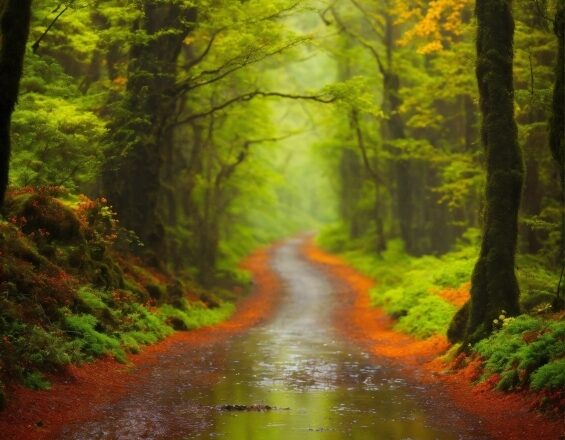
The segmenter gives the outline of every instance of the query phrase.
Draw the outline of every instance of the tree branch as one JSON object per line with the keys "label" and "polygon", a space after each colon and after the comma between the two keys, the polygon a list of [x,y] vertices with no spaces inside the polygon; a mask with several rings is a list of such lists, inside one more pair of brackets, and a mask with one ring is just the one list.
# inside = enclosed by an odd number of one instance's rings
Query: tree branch
{"label": "tree branch", "polygon": [[343,22],[340,17],[335,8],[332,8],[332,14],[341,31],[345,33],[355,40],[372,53],[377,63],[380,73],[384,76],[388,73],[383,63],[380,55],[375,47],[364,39],[364,38],[350,30]]}
{"label": "tree branch", "polygon": [[171,125],[176,126],[202,118],[209,116],[236,103],[249,101],[257,97],[276,97],[288,99],[307,100],[327,104],[335,102],[338,99],[334,97],[325,97],[322,95],[297,95],[278,92],[266,92],[257,90],[255,91],[236,96],[222,103],[215,106],[204,112],[193,114],[179,121],[179,119]]}
{"label": "tree branch", "polygon": [[[262,54],[256,55],[252,52],[244,55],[240,55],[229,60],[223,65],[214,69],[205,71],[196,77],[188,78],[177,84],[174,94],[178,96],[200,87],[202,87],[216,82],[241,69],[264,60],[269,57],[277,55],[310,39],[311,38],[300,38],[274,50]],[[207,75],[218,75],[214,77],[200,82],[193,82]],[[234,65],[237,60],[242,60],[238,64]],[[235,65],[232,67],[228,66]]]}
{"label": "tree branch", "polygon": [[360,150],[362,154],[362,157],[365,168],[374,181],[380,184],[384,184],[382,179],[375,169],[371,166],[366,146],[364,140],[363,134],[361,129],[359,121],[359,117],[357,109],[353,109],[351,115],[351,121],[356,133],[357,143]]}
{"label": "tree branch", "polygon": [[188,63],[185,67],[188,70],[197,65],[207,56],[211,49],[217,37],[222,31],[226,29],[225,27],[219,29],[215,31],[214,32],[211,37],[202,53],[193,60]]}
{"label": "tree branch", "polygon": [[358,1],[359,0],[350,0],[353,5],[363,14],[363,17],[367,23],[371,28],[376,35],[380,38],[383,39],[383,31],[376,28],[370,16],[370,15],[365,9]]}
{"label": "tree branch", "polygon": [[[56,16],[41,35],[32,45],[32,49],[33,53],[37,53],[38,50],[41,42],[45,37],[61,16],[69,9],[69,5],[65,5],[63,9]],[[53,13],[58,11],[57,10],[62,6],[62,2],[53,12],[52,10]]]}

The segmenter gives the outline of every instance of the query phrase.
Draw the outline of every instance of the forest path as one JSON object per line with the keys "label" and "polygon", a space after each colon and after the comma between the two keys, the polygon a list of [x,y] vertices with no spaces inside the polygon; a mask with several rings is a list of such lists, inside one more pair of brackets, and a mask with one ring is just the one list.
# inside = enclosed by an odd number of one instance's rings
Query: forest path
{"label": "forest path", "polygon": [[[321,439],[422,439],[486,439],[478,421],[455,407],[437,385],[422,385],[408,380],[401,370],[384,360],[371,355],[356,346],[334,329],[334,311],[340,289],[338,283],[302,254],[302,239],[293,239],[278,247],[272,255],[270,264],[283,282],[284,292],[278,309],[269,321],[241,335],[212,343],[206,347],[188,348],[163,356],[158,365],[150,366],[143,383],[135,385],[124,398],[100,410],[98,419],[64,428],[61,439],[186,439],[221,438],[232,440]],[[270,411],[227,411],[220,406],[233,404],[272,406]]]}

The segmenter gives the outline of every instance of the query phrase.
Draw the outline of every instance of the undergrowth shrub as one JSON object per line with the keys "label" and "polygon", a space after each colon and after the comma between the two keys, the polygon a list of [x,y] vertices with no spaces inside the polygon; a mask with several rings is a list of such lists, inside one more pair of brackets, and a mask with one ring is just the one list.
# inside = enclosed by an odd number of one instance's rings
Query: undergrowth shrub
{"label": "undergrowth shrub", "polygon": [[107,305],[99,295],[99,291],[97,291],[88,286],[82,286],[78,291],[78,296],[83,303],[89,308],[93,311],[102,311],[108,309]]}
{"label": "undergrowth shrub", "polygon": [[57,328],[45,329],[39,326],[26,324],[18,320],[9,324],[5,322],[2,328],[5,340],[8,345],[9,354],[3,356],[13,366],[19,368],[21,372],[33,370],[55,371],[66,364],[81,361],[81,345],[79,341],[69,339]]}
{"label": "undergrowth shrub", "polygon": [[565,387],[565,374],[563,368],[563,358],[565,354],[565,321],[548,321],[527,315],[521,315],[517,317],[501,319],[502,327],[488,338],[477,343],[472,349],[485,360],[485,370],[483,378],[487,378],[494,374],[500,374],[501,378],[497,385],[499,389],[506,390],[530,386],[534,389]]}
{"label": "undergrowth shrub", "polygon": [[324,227],[316,239],[318,245],[323,248],[331,252],[342,252],[350,246],[351,239],[349,237],[349,233],[344,223],[336,223],[325,227]]}
{"label": "undergrowth shrub", "polygon": [[436,296],[427,296],[418,301],[416,305],[409,309],[407,315],[402,317],[394,327],[401,331],[412,334],[417,337],[422,339],[427,338],[439,333],[444,333],[450,322],[456,310],[454,306]]}
{"label": "undergrowth shrub", "polygon": [[22,382],[25,386],[31,389],[38,390],[47,390],[51,388],[51,383],[46,379],[44,375],[39,372],[33,371],[35,372],[24,373]]}
{"label": "undergrowth shrub", "polygon": [[534,390],[549,389],[551,390],[556,389],[563,389],[565,386],[565,359],[560,359],[547,363],[535,371],[533,373],[531,377],[531,386]]}
{"label": "undergrowth shrub", "polygon": [[108,354],[113,355],[119,362],[125,362],[125,353],[121,347],[118,339],[102,332],[97,329],[98,321],[94,316],[87,314],[82,314],[78,315],[67,315],[64,319],[68,331],[73,332],[78,336],[82,348],[84,352],[92,356],[97,357]]}
{"label": "undergrowth shrub", "polygon": [[426,338],[438,333],[445,334],[456,308],[436,294],[444,287],[457,287],[467,280],[472,269],[471,264],[466,260],[461,261],[457,264],[451,264],[459,258],[450,255],[439,258],[434,256],[428,256],[417,258],[409,257],[403,252],[401,244],[394,243],[382,255],[380,259],[373,257],[363,257],[359,255],[349,258],[352,253],[345,254],[345,258],[357,269],[377,280],[377,286],[370,291],[370,296],[374,306],[382,307],[384,311],[392,317],[399,320],[395,328],[420,338]]}
{"label": "undergrowth shrub", "polygon": [[146,333],[150,338],[154,337],[158,340],[162,339],[172,333],[173,329],[165,323],[162,317],[152,313],[140,304],[135,303],[131,305],[131,310],[126,316],[126,322],[128,322],[127,330],[134,333],[131,335],[136,335],[139,333]]}
{"label": "undergrowth shrub", "polygon": [[228,318],[233,312],[235,308],[233,304],[229,303],[223,303],[219,307],[211,309],[201,306],[195,305],[183,310],[167,305],[161,306],[160,311],[165,321],[171,324],[174,328],[182,330],[190,330],[205,326],[213,325]]}
{"label": "undergrowth shrub", "polygon": [[[0,343],[0,379],[7,382],[16,380],[33,389],[46,389],[50,385],[43,373],[59,372],[66,364],[90,361],[97,357],[111,355],[121,362],[126,362],[126,352],[137,353],[143,345],[154,344],[174,331],[167,321],[174,317],[186,330],[213,324],[228,317],[235,308],[225,300],[236,300],[236,294],[228,291],[235,281],[241,291],[249,282],[249,275],[232,265],[225,268],[227,283],[212,293],[192,283],[190,278],[181,273],[178,279],[145,263],[131,254],[131,250],[141,248],[136,238],[119,226],[114,214],[104,199],[91,200],[83,196],[71,195],[59,188],[39,188],[28,187],[10,191],[0,221]],[[189,303],[186,298],[187,291],[202,302]],[[0,408],[4,400],[3,385],[0,381]]]}

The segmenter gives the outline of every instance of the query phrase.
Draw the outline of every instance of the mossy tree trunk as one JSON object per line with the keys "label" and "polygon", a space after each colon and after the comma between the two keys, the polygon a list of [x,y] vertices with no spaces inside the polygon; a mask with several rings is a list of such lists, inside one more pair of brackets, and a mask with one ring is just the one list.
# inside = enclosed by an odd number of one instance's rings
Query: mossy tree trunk
{"label": "mossy tree trunk", "polygon": [[146,1],[143,5],[143,15],[136,27],[147,36],[146,40],[132,45],[128,70],[127,94],[113,131],[113,142],[116,149],[112,151],[113,157],[107,164],[103,179],[104,188],[110,202],[115,208],[123,226],[136,232],[145,244],[148,254],[160,256],[164,246],[165,228],[161,215],[159,201],[162,193],[161,172],[168,144],[173,142],[172,131],[168,129],[168,122],[176,107],[176,101],[173,92],[176,80],[177,64],[184,40],[191,30],[196,19],[196,8],[182,8],[173,2],[157,3]]}
{"label": "mossy tree trunk", "polygon": [[10,135],[11,117],[15,107],[19,91],[19,85],[23,70],[23,64],[26,45],[29,33],[32,0],[0,0],[0,112],[0,207],[3,203],[8,182],[9,163],[11,148],[11,139]]}
{"label": "mossy tree trunk", "polygon": [[550,123],[550,144],[552,155],[558,164],[559,170],[561,197],[561,243],[560,258],[562,266],[562,270],[557,291],[557,299],[556,303],[563,307],[563,286],[565,266],[565,0],[558,0],[554,24],[554,31],[558,41],[558,50],[555,73],[555,81],[553,93],[552,115]]}
{"label": "mossy tree trunk", "polygon": [[477,0],[475,12],[478,26],[476,47],[477,53],[476,73],[478,82],[482,117],[481,126],[481,138],[485,153],[487,181],[482,243],[479,257],[472,276],[471,296],[463,339],[465,343],[472,343],[486,336],[493,330],[494,320],[503,312],[507,315],[516,315],[519,311],[519,288],[515,273],[515,256],[517,241],[518,219],[523,177],[523,166],[520,148],[517,139],[517,128],[514,116],[513,63],[513,45],[514,25],[511,0]]}

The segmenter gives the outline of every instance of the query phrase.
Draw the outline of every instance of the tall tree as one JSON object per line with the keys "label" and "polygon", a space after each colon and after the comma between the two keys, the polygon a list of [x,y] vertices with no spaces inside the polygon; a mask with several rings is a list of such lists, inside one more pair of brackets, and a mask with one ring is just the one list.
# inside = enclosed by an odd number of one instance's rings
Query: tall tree
{"label": "tall tree", "polygon": [[558,50],[555,74],[555,81],[553,95],[552,117],[550,123],[550,145],[553,157],[557,162],[559,167],[559,171],[561,195],[561,243],[560,258],[563,265],[557,291],[558,298],[558,302],[564,302],[560,299],[561,289],[565,268],[565,0],[558,0],[554,26],[554,31],[558,41]]}
{"label": "tall tree", "polygon": [[20,80],[23,70],[23,63],[29,31],[31,15],[31,0],[1,0],[0,5],[1,20],[0,25],[0,207],[3,203],[8,181],[8,176],[11,145],[10,133],[11,117],[16,104],[19,91]]}
{"label": "tall tree", "polygon": [[517,242],[518,218],[523,177],[523,164],[517,137],[517,128],[514,116],[513,63],[513,47],[514,25],[511,0],[476,0],[475,12],[478,21],[476,47],[477,55],[476,68],[482,117],[481,126],[481,140],[485,151],[486,171],[486,200],[481,250],[472,275],[471,296],[467,321],[463,336],[464,341],[470,343],[480,339],[493,330],[493,321],[502,313],[514,315],[519,312],[519,288],[515,273],[515,255]]}
{"label": "tall tree", "polygon": [[131,46],[128,70],[127,92],[120,117],[114,129],[113,141],[118,151],[108,165],[103,179],[104,187],[110,201],[115,207],[124,226],[136,232],[152,253],[159,253],[162,247],[165,232],[158,208],[161,169],[164,158],[164,149],[172,140],[167,126],[168,120],[175,108],[176,102],[171,95],[176,81],[177,61],[181,53],[183,42],[193,27],[196,17],[196,8],[170,1],[159,3],[144,1],[142,9],[142,14],[134,30],[145,36]]}

